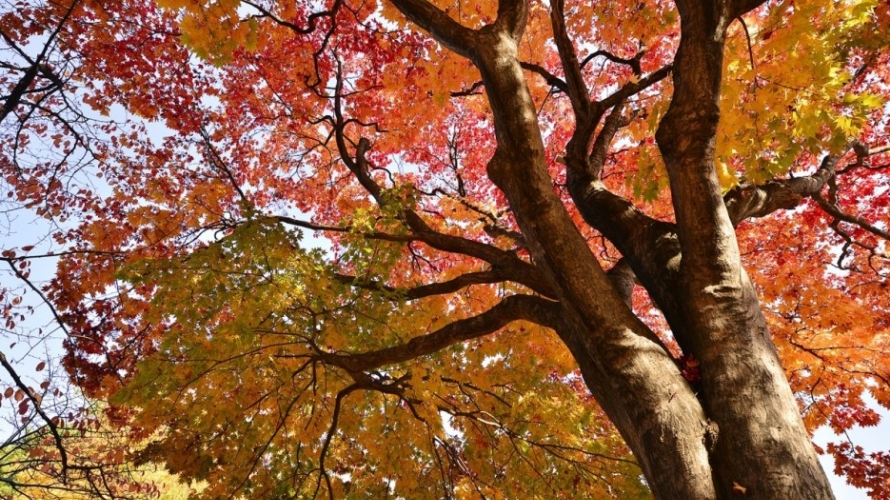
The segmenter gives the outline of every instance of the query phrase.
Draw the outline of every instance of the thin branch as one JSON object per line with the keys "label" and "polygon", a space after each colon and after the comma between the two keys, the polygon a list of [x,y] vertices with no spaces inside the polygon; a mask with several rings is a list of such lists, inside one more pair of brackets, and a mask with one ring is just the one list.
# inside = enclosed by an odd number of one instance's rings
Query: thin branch
{"label": "thin branch", "polygon": [[541,76],[545,80],[548,85],[555,88],[564,93],[569,94],[569,88],[565,81],[554,75],[541,66],[536,64],[525,62],[520,62],[520,66],[524,69],[535,73]]}
{"label": "thin branch", "polygon": [[309,34],[315,31],[317,23],[321,18],[328,17],[332,18],[335,17],[343,0],[335,0],[330,9],[312,14],[307,18],[307,23],[305,28],[299,26],[291,22],[284,20],[277,16],[267,9],[257,3],[247,0],[243,0],[243,3],[252,7],[261,13],[259,16],[252,17],[268,18],[278,25],[285,27],[298,34],[303,35]]}
{"label": "thin branch", "polygon": [[817,193],[811,196],[818,203],[821,208],[838,220],[853,224],[877,236],[890,241],[890,232],[880,228],[870,223],[863,218],[851,215],[844,212],[839,209],[836,204],[832,204],[822,195]]}
{"label": "thin branch", "polygon": [[204,127],[201,127],[200,132],[202,138],[207,149],[210,154],[211,165],[216,169],[222,172],[226,177],[244,204],[249,207],[253,206],[241,188],[230,169],[226,165],[221,156],[212,143],[208,133]]}
{"label": "thin branch", "polygon": [[629,66],[636,75],[642,74],[640,63],[641,59],[645,52],[642,50],[631,58],[621,58],[606,50],[601,49],[590,54],[581,61],[580,66],[582,69],[593,59],[597,57],[603,57],[615,63]]}
{"label": "thin branch", "polygon": [[62,467],[63,481],[67,476],[67,472],[69,467],[67,451],[63,443],[57,427],[50,417],[46,414],[36,396],[20,377],[14,368],[8,361],[4,353],[0,352],[0,363],[8,373],[18,387],[31,402],[35,410],[49,429],[54,439],[55,445],[59,452]]}
{"label": "thin branch", "polygon": [[581,67],[578,62],[577,55],[571,40],[568,35],[565,23],[564,0],[552,0],[550,17],[554,38],[559,54],[566,80],[568,93],[575,113],[579,122],[586,120],[590,112],[591,104],[588,89],[581,73]]}
{"label": "thin branch", "polygon": [[464,97],[474,95],[479,95],[482,93],[478,90],[483,87],[483,83],[481,80],[473,83],[469,88],[457,91],[450,92],[451,97]]}
{"label": "thin branch", "polygon": [[61,316],[53,305],[40,288],[35,285],[21,270],[16,267],[11,259],[0,259],[6,261],[9,266],[16,277],[24,282],[28,288],[38,295],[42,302],[46,304],[55,320],[66,336],[70,337],[71,334]]}
{"label": "thin branch", "polygon": [[342,400],[351,393],[361,388],[361,384],[355,383],[338,392],[335,401],[332,417],[331,425],[325,437],[319,456],[319,478],[316,486],[315,495],[316,497],[320,488],[322,477],[325,481],[328,489],[329,498],[333,500],[333,490],[329,475],[325,467],[325,459],[330,445],[338,426],[338,421],[342,406]]}

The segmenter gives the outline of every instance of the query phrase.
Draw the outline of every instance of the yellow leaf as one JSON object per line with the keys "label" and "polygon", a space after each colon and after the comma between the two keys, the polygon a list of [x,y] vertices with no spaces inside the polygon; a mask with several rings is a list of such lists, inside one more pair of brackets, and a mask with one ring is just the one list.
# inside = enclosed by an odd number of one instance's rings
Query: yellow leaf
{"label": "yellow leaf", "polygon": [[733,482],[733,491],[737,493],[739,493],[743,495],[746,494],[747,488],[746,488],[742,486],[738,483],[737,482]]}

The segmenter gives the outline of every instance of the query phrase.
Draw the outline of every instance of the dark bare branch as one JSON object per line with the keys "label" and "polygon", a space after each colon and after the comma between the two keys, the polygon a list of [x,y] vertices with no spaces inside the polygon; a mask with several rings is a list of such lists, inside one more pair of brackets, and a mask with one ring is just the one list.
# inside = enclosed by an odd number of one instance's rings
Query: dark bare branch
{"label": "dark bare branch", "polygon": [[334,435],[338,429],[339,417],[342,407],[342,402],[345,397],[361,388],[361,384],[355,383],[345,388],[337,393],[331,419],[331,425],[326,435],[321,449],[319,453],[319,477],[316,484],[315,496],[317,496],[321,486],[322,479],[325,481],[329,498],[333,500],[333,489],[328,471],[326,470],[325,463],[326,456]]}
{"label": "dark bare branch", "polygon": [[751,11],[764,4],[766,0],[734,0],[732,7],[732,12],[729,14],[733,17],[740,17],[746,13]]}
{"label": "dark bare branch", "polygon": [[330,9],[324,11],[316,12],[308,16],[305,28],[280,18],[259,4],[248,0],[243,0],[243,3],[252,7],[261,13],[253,17],[270,19],[275,23],[292,31],[297,34],[304,35],[314,32],[318,21],[325,17],[335,17],[343,0],[335,0]]}
{"label": "dark bare branch", "polygon": [[672,73],[674,68],[673,64],[669,64],[649,74],[635,82],[631,81],[625,84],[619,90],[598,102],[602,109],[607,109],[613,107],[619,103],[659,82]]}
{"label": "dark bare branch", "polygon": [[495,332],[512,321],[521,320],[531,321],[546,326],[556,325],[559,310],[557,303],[541,298],[525,295],[514,295],[504,299],[497,305],[485,312],[478,315],[453,322],[429,334],[414,338],[403,344],[371,352],[351,354],[330,354],[322,356],[323,361],[351,372],[358,373],[376,369],[388,365],[404,362],[419,357],[435,353],[452,345],[484,336]]}
{"label": "dark bare branch", "polygon": [[581,73],[581,69],[574,46],[568,35],[565,23],[564,0],[552,0],[551,5],[551,24],[555,41],[559,54],[566,80],[568,92],[578,122],[586,121],[591,113],[591,104],[588,89]]}
{"label": "dark bare branch", "polygon": [[0,363],[12,379],[15,384],[25,395],[31,403],[35,410],[49,430],[53,438],[55,447],[59,451],[62,469],[63,478],[66,477],[70,465],[68,459],[68,454],[57,425],[46,413],[41,406],[41,402],[38,398],[21,378],[13,366],[8,361],[4,353],[0,352]]}
{"label": "dark bare branch", "polygon": [[468,88],[462,90],[456,91],[451,92],[451,97],[464,97],[474,95],[479,95],[481,94],[480,90],[483,86],[482,81],[476,81]]}
{"label": "dark bare branch", "polygon": [[547,84],[555,88],[564,93],[569,94],[569,88],[565,81],[554,75],[541,66],[533,63],[521,62],[520,64],[523,69],[533,72],[543,77]]}
{"label": "dark bare branch", "polygon": [[16,85],[12,90],[9,95],[5,97],[5,102],[0,115],[0,124],[14,110],[18,107],[27,89],[31,86],[39,71],[39,65],[35,64],[28,69]]}
{"label": "dark bare branch", "polygon": [[820,206],[824,210],[831,215],[837,220],[853,224],[877,236],[890,241],[890,232],[880,228],[870,223],[863,218],[848,214],[840,210],[836,204],[831,203],[821,194],[818,193],[811,196]]}
{"label": "dark bare branch", "polygon": [[449,49],[470,59],[474,51],[478,36],[475,31],[462,25],[450,17],[443,11],[426,0],[391,0],[392,4],[407,18],[429,33],[433,38]]}
{"label": "dark bare branch", "polygon": [[429,284],[406,289],[401,289],[376,281],[363,281],[354,275],[336,274],[335,278],[342,283],[366,289],[384,291],[401,295],[408,300],[415,300],[436,295],[452,293],[472,285],[499,283],[510,279],[510,273],[494,270],[467,273],[447,281]]}
{"label": "dark bare branch", "polygon": [[646,53],[642,50],[631,58],[621,58],[606,50],[598,50],[586,56],[581,62],[580,66],[582,69],[592,60],[597,57],[603,57],[615,63],[629,66],[636,75],[642,74],[640,63],[641,58]]}
{"label": "dark bare branch", "polygon": [[205,146],[209,154],[211,166],[222,173],[229,182],[243,203],[247,206],[253,206],[247,197],[234,176],[231,170],[226,164],[222,157],[213,144],[209,135],[206,129],[202,126],[200,133]]}

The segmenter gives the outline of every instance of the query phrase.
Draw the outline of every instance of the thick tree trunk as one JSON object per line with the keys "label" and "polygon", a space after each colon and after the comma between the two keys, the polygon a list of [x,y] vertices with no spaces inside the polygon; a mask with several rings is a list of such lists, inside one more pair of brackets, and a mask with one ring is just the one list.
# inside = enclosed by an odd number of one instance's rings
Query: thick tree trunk
{"label": "thick tree trunk", "polygon": [[[746,497],[776,499],[816,499],[832,497],[770,339],[752,286],[741,266],[734,230],[723,201],[714,168],[714,139],[719,118],[719,97],[724,31],[731,20],[759,3],[725,5],[720,2],[681,3],[682,39],[675,66],[675,95],[657,136],[669,172],[678,225],[653,222],[624,201],[604,191],[596,178],[570,178],[570,189],[585,218],[619,247],[637,276],[663,310],[681,346],[701,362],[703,394],[695,394],[658,338],[634,314],[601,268],[555,193],[547,170],[539,124],[517,55],[528,6],[521,0],[501,0],[496,23],[477,31],[466,29],[424,0],[391,0],[401,11],[452,50],[471,59],[480,70],[493,115],[498,147],[488,167],[489,177],[506,195],[537,266],[550,278],[550,285],[565,314],[556,329],[577,360],[588,387],[631,447],[656,497],[668,499],[738,498],[744,490]],[[583,82],[573,81],[573,104],[585,114],[591,109],[585,102]],[[566,161],[581,161],[588,143],[581,141],[581,153],[570,151]]]}
{"label": "thick tree trunk", "polygon": [[490,177],[507,195],[537,263],[549,272],[565,311],[565,325],[558,331],[577,359],[590,389],[634,451],[656,495],[663,498],[714,498],[706,447],[707,421],[696,398],[663,345],[632,313],[599,266],[553,190],[547,171],[537,120],[516,53],[517,41],[503,33],[493,32],[476,57],[494,112],[499,148],[488,168]]}
{"label": "thick tree trunk", "polygon": [[734,229],[723,200],[714,165],[725,31],[729,23],[742,12],[729,2],[679,2],[682,39],[674,65],[674,97],[656,135],[669,175],[682,257],[679,272],[679,287],[690,349],[701,365],[704,409],[719,431],[710,457],[719,496],[729,498],[735,486],[741,486],[755,498],[834,498],[808,437],[796,403],[774,349],[755,292],[741,265]]}

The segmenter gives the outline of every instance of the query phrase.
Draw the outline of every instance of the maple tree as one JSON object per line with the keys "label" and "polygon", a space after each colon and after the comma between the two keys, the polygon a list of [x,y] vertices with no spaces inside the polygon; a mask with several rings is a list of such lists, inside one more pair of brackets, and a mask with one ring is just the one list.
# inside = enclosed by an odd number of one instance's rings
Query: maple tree
{"label": "maple tree", "polygon": [[[207,481],[202,497],[601,498],[832,498],[808,432],[827,424],[837,432],[878,422],[864,395],[890,408],[888,341],[888,42],[890,5],[872,0],[834,2],[748,0],[590,3],[449,0],[317,1],[58,0],[9,2],[2,15],[0,166],[8,203],[50,221],[54,254],[30,246],[4,247],[2,259],[25,284],[30,261],[53,257],[57,276],[38,290],[67,334],[64,365],[74,382],[128,423],[132,442],[149,441],[139,460],[160,461],[184,479]],[[878,499],[890,495],[888,457],[842,442],[828,446],[840,473]]]}

